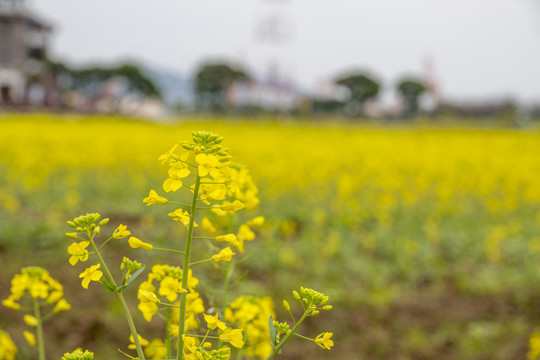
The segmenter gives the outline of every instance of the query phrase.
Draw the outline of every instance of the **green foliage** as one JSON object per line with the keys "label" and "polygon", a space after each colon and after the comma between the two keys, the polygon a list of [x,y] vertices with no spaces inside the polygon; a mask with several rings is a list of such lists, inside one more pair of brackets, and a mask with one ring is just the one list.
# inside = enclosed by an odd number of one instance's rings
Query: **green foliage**
{"label": "green foliage", "polygon": [[409,78],[405,78],[398,83],[396,89],[403,99],[405,105],[404,114],[407,116],[411,116],[415,115],[418,111],[418,101],[420,96],[426,91],[426,87],[420,80]]}
{"label": "green foliage", "polygon": [[108,80],[116,77],[125,79],[128,83],[128,91],[143,94],[141,95],[160,98],[161,94],[159,90],[152,80],[145,75],[137,65],[133,64],[124,64],[114,67],[106,68],[108,67],[93,66],[85,68],[75,69],[68,66],[60,62],[55,62],[49,61],[46,65],[53,74],[65,76],[69,78],[71,83],[70,88],[75,90],[82,89],[95,83],[102,83]]}
{"label": "green foliage", "polygon": [[350,101],[356,101],[362,104],[368,99],[375,98],[378,94],[380,90],[380,86],[379,82],[368,74],[360,73],[352,73],[340,77],[335,80],[336,84],[344,86],[348,88],[350,92]]}
{"label": "green foliage", "polygon": [[244,81],[250,78],[243,70],[236,68],[224,63],[209,63],[201,66],[196,73],[195,82],[195,91],[197,95],[197,99],[200,106],[204,108],[207,107],[214,109],[220,108],[226,105],[226,99],[225,94],[227,87],[236,81]]}

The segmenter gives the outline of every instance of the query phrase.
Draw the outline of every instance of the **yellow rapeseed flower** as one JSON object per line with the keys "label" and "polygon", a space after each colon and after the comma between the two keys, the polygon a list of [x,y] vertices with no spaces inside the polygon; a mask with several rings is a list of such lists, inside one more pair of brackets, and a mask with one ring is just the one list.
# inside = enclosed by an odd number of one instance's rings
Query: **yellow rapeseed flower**
{"label": "yellow rapeseed flower", "polygon": [[156,191],[152,190],[150,190],[149,195],[148,197],[143,199],[143,203],[146,203],[148,207],[149,206],[154,204],[163,205],[167,204],[169,200],[164,197],[159,196]]}
{"label": "yellow rapeseed flower", "polygon": [[159,300],[156,294],[153,292],[142,289],[139,289],[138,296],[141,302],[150,302],[157,303],[160,301]]}
{"label": "yellow rapeseed flower", "polygon": [[219,340],[223,342],[227,342],[231,344],[233,346],[237,348],[242,348],[244,344],[243,338],[242,329],[226,329],[224,333],[219,336]]}
{"label": "yellow rapeseed flower", "polygon": [[115,239],[121,239],[126,237],[130,235],[131,233],[131,232],[127,230],[127,226],[125,225],[120,224],[114,232],[112,237]]}
{"label": "yellow rapeseed flower", "polygon": [[167,349],[165,343],[160,339],[155,338],[151,340],[149,344],[145,346],[144,351],[144,353],[147,358],[156,359],[165,359],[167,356]]}
{"label": "yellow rapeseed flower", "polygon": [[222,210],[225,211],[230,211],[232,212],[237,211],[244,208],[245,206],[245,204],[238,200],[234,200],[232,203],[228,202],[224,202],[221,207]]}
{"label": "yellow rapeseed flower", "polygon": [[57,303],[53,309],[53,313],[58,313],[62,311],[70,310],[71,309],[71,305],[64,299],[60,299]]}
{"label": "yellow rapeseed flower", "polygon": [[246,222],[247,225],[253,228],[254,227],[259,227],[263,225],[265,221],[265,220],[264,216],[258,216]]}
{"label": "yellow rapeseed flower", "polygon": [[31,315],[27,314],[28,315],[24,315],[23,319],[25,323],[29,326],[34,327],[38,326],[39,322],[38,319]]}
{"label": "yellow rapeseed flower", "polygon": [[333,333],[329,332],[325,332],[317,336],[315,340],[315,343],[322,348],[330,350],[334,343],[330,338],[332,337]]}
{"label": "yellow rapeseed flower", "polygon": [[140,310],[142,314],[146,321],[150,322],[152,318],[158,311],[158,306],[156,303],[152,302],[140,302],[138,306],[139,312]]}
{"label": "yellow rapeseed flower", "polygon": [[204,154],[203,153],[195,155],[195,161],[199,164],[198,169],[198,174],[201,178],[209,174],[213,177],[217,177],[221,175],[220,171],[216,168],[219,164],[218,158],[211,154]]}
{"label": "yellow rapeseed flower", "polygon": [[529,341],[529,351],[527,357],[530,360],[535,360],[539,358],[540,356],[540,333],[536,332],[530,336]]}
{"label": "yellow rapeseed flower", "polygon": [[174,151],[178,148],[179,144],[177,142],[170,150],[159,157],[158,160],[162,162],[162,164],[164,164],[168,161],[175,156]]}
{"label": "yellow rapeseed flower", "polygon": [[27,342],[30,346],[35,346],[36,342],[36,340],[34,334],[28,331],[24,331],[23,334],[23,335]]}
{"label": "yellow rapeseed flower", "polygon": [[167,276],[161,281],[159,291],[159,295],[165,296],[169,302],[173,302],[177,297],[177,293],[184,293],[188,291],[182,288],[180,283],[177,279]]}
{"label": "yellow rapeseed flower", "polygon": [[79,275],[79,278],[83,278],[82,283],[83,288],[88,289],[88,288],[90,281],[99,281],[103,275],[103,274],[99,269],[101,264],[97,264],[92,266],[88,268],[83,272]]}
{"label": "yellow rapeseed flower", "polygon": [[20,304],[14,301],[19,299],[12,296],[9,296],[8,298],[2,301],[2,305],[6,307],[10,308],[14,310],[19,310],[21,306],[20,305]]}
{"label": "yellow rapeseed flower", "polygon": [[88,250],[86,250],[90,243],[89,241],[82,241],[78,243],[77,242],[73,242],[68,248],[68,252],[71,256],[69,260],[69,263],[73,266],[79,261],[83,262],[87,260],[89,256]]}
{"label": "yellow rapeseed flower", "polygon": [[153,250],[153,245],[142,241],[139,239],[135,237],[130,237],[128,241],[130,247],[135,248],[141,248],[145,250],[149,251]]}
{"label": "yellow rapeseed flower", "polygon": [[[182,209],[178,209],[173,212],[168,214],[174,221],[179,221],[186,227],[186,229],[189,224],[190,218],[190,213]],[[194,221],[194,228],[198,226]]]}
{"label": "yellow rapeseed flower", "polygon": [[6,332],[2,331],[0,331],[0,359],[5,360],[15,360],[18,350],[16,346],[13,342],[10,336]]}
{"label": "yellow rapeseed flower", "polygon": [[[190,171],[182,161],[170,162],[171,166],[168,171],[168,178],[164,181],[163,186],[164,191],[168,192],[172,191],[176,191],[181,188],[183,184],[182,179],[190,175]],[[187,159],[187,156],[184,157]]]}
{"label": "yellow rapeseed flower", "polygon": [[237,235],[240,241],[250,241],[254,239],[255,237],[255,233],[251,230],[249,226],[245,224],[243,224],[239,227],[238,234],[239,235]]}
{"label": "yellow rapeseed flower", "polygon": [[218,328],[222,330],[224,330],[227,328],[226,324],[218,319],[219,313],[214,316],[204,314],[204,317],[207,324],[207,328],[211,330]]}
{"label": "yellow rapeseed flower", "polygon": [[217,231],[217,229],[216,228],[208,218],[204,217],[202,220],[201,225],[202,228],[207,232],[212,235],[215,235]]}
{"label": "yellow rapeseed flower", "polygon": [[216,262],[223,261],[231,261],[233,256],[236,254],[229,248],[231,247],[227,247],[223,249],[217,254],[212,256],[212,261]]}
{"label": "yellow rapeseed flower", "polygon": [[[149,345],[149,341],[145,339],[141,336],[138,333],[137,335],[140,343],[142,347]],[[130,349],[136,349],[136,345],[134,343],[134,338],[132,334],[131,333],[129,337],[130,345],[128,345],[129,350]]]}
{"label": "yellow rapeseed flower", "polygon": [[235,234],[225,234],[227,235],[222,235],[216,236],[215,240],[219,242],[226,242],[230,243],[235,246],[239,246],[239,242]]}

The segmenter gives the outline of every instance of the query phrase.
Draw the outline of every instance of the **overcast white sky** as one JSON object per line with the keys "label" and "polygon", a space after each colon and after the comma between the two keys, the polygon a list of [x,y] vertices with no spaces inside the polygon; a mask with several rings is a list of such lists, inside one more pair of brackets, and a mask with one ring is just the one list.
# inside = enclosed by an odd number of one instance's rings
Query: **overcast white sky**
{"label": "overcast white sky", "polygon": [[[450,99],[485,99],[491,97],[513,97],[525,102],[540,102],[540,0],[222,0],[29,0],[36,12],[53,23],[55,31],[51,46],[55,57],[77,64],[96,62],[108,63],[126,59],[135,59],[185,75],[192,75],[201,60],[222,58],[242,63],[253,71],[264,73],[274,63],[279,72],[290,77],[304,88],[314,88],[349,69],[367,69],[381,80],[388,94],[400,76],[407,74],[423,76],[426,59],[431,59],[443,96]],[[274,14],[287,26],[288,39],[277,45],[267,44],[255,35],[263,20]]]}

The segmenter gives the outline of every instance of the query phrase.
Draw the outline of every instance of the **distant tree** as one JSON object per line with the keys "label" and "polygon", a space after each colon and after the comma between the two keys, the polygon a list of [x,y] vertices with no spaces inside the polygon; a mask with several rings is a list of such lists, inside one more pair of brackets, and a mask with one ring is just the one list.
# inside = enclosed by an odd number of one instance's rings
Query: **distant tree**
{"label": "distant tree", "polygon": [[201,66],[196,73],[195,82],[195,91],[197,98],[198,105],[204,108],[219,109],[227,105],[226,94],[226,90],[233,82],[246,80],[250,77],[243,70],[233,67],[225,63],[208,63]]}
{"label": "distant tree", "polygon": [[427,90],[425,85],[419,80],[411,78],[406,78],[397,83],[397,90],[404,102],[405,107],[404,110],[404,115],[409,117],[413,116],[417,114],[419,110],[419,99],[422,94]]}
{"label": "distant tree", "polygon": [[367,99],[376,98],[380,90],[380,84],[373,78],[366,74],[360,73],[352,73],[340,77],[335,80],[335,83],[339,85],[345,86],[350,92],[349,102],[354,102],[358,103],[362,108]]}
{"label": "distant tree", "polygon": [[128,91],[138,93],[144,96],[161,98],[161,93],[158,88],[150,78],[144,74],[138,66],[133,64],[124,64],[114,67],[107,67],[95,66],[77,69],[72,68],[60,62],[54,62],[48,61],[47,66],[52,73],[56,75],[69,76],[71,84],[70,87],[74,90],[78,90],[96,84],[100,84],[110,79],[117,77],[125,79],[128,85]]}

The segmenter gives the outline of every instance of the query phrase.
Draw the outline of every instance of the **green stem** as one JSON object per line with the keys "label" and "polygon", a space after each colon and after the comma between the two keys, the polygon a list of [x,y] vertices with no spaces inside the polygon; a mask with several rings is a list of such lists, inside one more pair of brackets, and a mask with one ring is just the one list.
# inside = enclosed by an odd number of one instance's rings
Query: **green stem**
{"label": "green stem", "polygon": [[207,338],[215,339],[219,339],[219,336],[213,336],[203,335],[191,334],[187,334],[184,336],[190,337]]}
{"label": "green stem", "polygon": [[190,205],[185,203],[174,201],[168,200],[168,203],[175,204],[183,206],[190,207]]}
{"label": "green stem", "polygon": [[292,336],[296,331],[310,312],[309,307],[312,304],[308,304],[307,308],[302,316],[292,329],[283,339],[274,349],[270,355],[265,360],[269,360],[273,359],[275,355],[277,355],[285,344]]}
{"label": "green stem", "polygon": [[243,352],[244,348],[243,346],[242,348],[238,350],[236,358],[236,360],[241,360],[243,356]]}
{"label": "green stem", "polygon": [[[144,354],[141,346],[136,328],[128,306],[121,292],[115,291],[116,296],[120,303],[125,316],[129,326],[131,334],[133,337],[136,348],[137,354],[140,360],[145,360]],[[91,245],[95,252],[109,282],[114,285],[115,288],[119,288],[118,287],[109,269],[99,251],[97,247],[89,230],[87,230],[87,234],[90,241]]]}
{"label": "green stem", "polygon": [[306,340],[315,341],[315,339],[310,338],[297,333],[294,334],[294,335]]}
{"label": "green stem", "polygon": [[199,349],[200,347],[202,350],[205,341],[207,338],[209,334],[210,330],[211,329],[208,329],[203,339],[200,343]]}
{"label": "green stem", "polygon": [[202,260],[190,263],[190,266],[197,264],[208,262],[214,261],[211,259],[204,259],[206,260]]}
{"label": "green stem", "polygon": [[98,249],[99,250],[101,250],[109,241],[113,239],[113,237],[111,237],[104,242],[102,244]]}
{"label": "green stem", "polygon": [[154,250],[166,251],[175,253],[184,254],[184,252],[182,251],[170,249],[155,247],[153,247],[153,251]]}
{"label": "green stem", "polygon": [[229,261],[226,266],[224,283],[223,298],[223,305],[222,314],[225,314],[225,311],[228,305],[228,292],[229,286],[232,270],[232,261]]}
{"label": "green stem", "polygon": [[[191,207],[192,211],[189,222],[188,231],[185,248],[183,265],[182,288],[186,289],[188,288],[189,266],[192,241],[193,237],[194,223],[197,207],[197,202],[201,180],[199,175],[197,174],[195,182]],[[183,337],[185,330],[186,305],[187,301],[186,293],[182,293],[181,296],[180,303],[179,330],[178,339],[177,360],[183,359],[184,355],[183,349],[184,345]]]}
{"label": "green stem", "polygon": [[167,359],[171,359],[171,336],[170,332],[171,312],[171,308],[167,306],[166,313],[166,343]]}
{"label": "green stem", "polygon": [[181,307],[173,304],[161,302],[162,301],[158,301],[158,304],[163,305],[164,305],[167,307],[182,308]]}
{"label": "green stem", "polygon": [[42,320],[41,316],[38,302],[36,298],[33,298],[34,308],[34,312],[35,316],[38,321],[37,329],[36,330],[37,334],[38,352],[39,356],[39,360],[45,360],[45,355],[44,342],[43,335]]}

